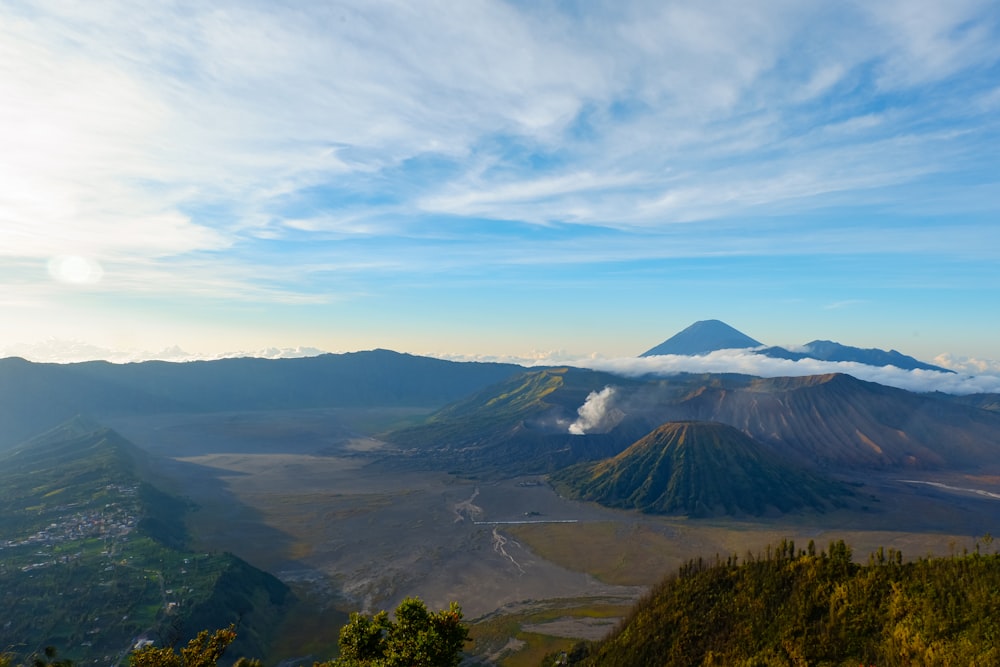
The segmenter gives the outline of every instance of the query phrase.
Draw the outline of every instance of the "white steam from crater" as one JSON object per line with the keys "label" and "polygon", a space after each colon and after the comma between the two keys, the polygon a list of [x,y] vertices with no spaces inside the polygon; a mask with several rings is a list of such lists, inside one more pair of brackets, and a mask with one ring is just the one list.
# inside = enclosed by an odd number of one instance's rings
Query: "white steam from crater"
{"label": "white steam from crater", "polygon": [[592,391],[578,410],[578,418],[568,427],[568,433],[576,435],[583,435],[589,432],[607,432],[616,426],[626,414],[614,406],[616,395],[616,389],[612,386],[607,386],[600,391]]}

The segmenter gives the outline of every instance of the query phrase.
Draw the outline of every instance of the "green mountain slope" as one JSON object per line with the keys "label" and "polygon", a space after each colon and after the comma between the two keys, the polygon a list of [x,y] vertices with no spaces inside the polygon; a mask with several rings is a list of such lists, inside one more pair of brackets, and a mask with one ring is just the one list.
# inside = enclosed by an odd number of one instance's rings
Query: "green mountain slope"
{"label": "green mountain slope", "polygon": [[652,591],[609,638],[597,645],[582,645],[568,655],[550,656],[544,664],[620,667],[677,666],[774,667],[813,666],[850,667],[876,665],[880,667],[978,665],[1000,665],[1000,636],[995,622],[1000,609],[995,593],[1000,587],[1000,556],[974,554],[961,557],[928,559],[903,564],[899,552],[873,554],[866,567],[853,563],[849,547],[838,541],[825,552],[798,551],[788,542],[739,564],[734,558],[713,563],[691,562]]}
{"label": "green mountain slope", "polygon": [[29,441],[0,453],[0,609],[4,610],[0,631],[0,647],[22,658],[51,645],[78,664],[115,664],[141,637],[164,643],[190,638],[208,624],[218,628],[239,620],[242,626],[239,651],[249,655],[261,655],[289,592],[282,583],[232,556],[185,551],[184,504],[142,481],[136,463],[143,455],[117,433],[78,418]]}
{"label": "green mountain slope", "polygon": [[670,422],[659,427],[614,457],[600,462],[580,464],[553,474],[550,481],[564,494],[614,507],[640,510],[649,513],[678,513],[696,516],[748,514],[759,515],[775,510],[785,512],[803,508],[823,509],[828,502],[847,494],[840,486],[809,473],[784,465],[770,449],[728,425],[703,422]]}
{"label": "green mountain slope", "polygon": [[569,427],[577,417],[577,410],[592,392],[596,392],[611,384],[630,386],[640,383],[596,371],[562,367],[523,372],[447,406],[429,417],[424,423],[384,434],[383,438],[411,456],[408,463],[418,466],[441,467],[464,474],[497,473],[504,475],[545,472],[583,460],[599,458],[620,450],[623,436],[603,434],[584,436],[570,434]]}

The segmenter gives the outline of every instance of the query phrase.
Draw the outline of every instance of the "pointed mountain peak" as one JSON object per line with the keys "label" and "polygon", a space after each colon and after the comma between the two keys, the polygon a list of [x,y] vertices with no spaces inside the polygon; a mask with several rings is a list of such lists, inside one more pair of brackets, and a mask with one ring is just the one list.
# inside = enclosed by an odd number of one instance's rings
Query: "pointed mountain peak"
{"label": "pointed mountain peak", "polygon": [[718,320],[705,320],[696,322],[670,338],[640,355],[642,357],[671,354],[678,355],[700,355],[723,349],[737,349],[759,347],[761,343],[723,322]]}
{"label": "pointed mountain peak", "polygon": [[761,514],[775,510],[783,512],[806,508],[822,509],[828,500],[844,492],[840,487],[811,473],[788,466],[769,448],[732,426],[716,422],[684,421],[663,424],[613,458],[593,463],[583,463],[556,473],[551,477],[557,488],[568,495],[614,507],[639,510],[647,513],[686,514],[694,516]]}

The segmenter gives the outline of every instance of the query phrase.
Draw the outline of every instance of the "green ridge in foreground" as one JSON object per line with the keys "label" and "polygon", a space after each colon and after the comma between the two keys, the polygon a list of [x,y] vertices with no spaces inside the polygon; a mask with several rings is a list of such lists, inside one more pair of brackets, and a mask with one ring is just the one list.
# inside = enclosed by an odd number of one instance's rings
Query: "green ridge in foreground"
{"label": "green ridge in foreground", "polygon": [[874,665],[878,667],[1000,665],[1000,629],[996,622],[1000,609],[1000,556],[974,554],[950,558],[934,558],[904,563],[899,552],[874,553],[865,567],[851,561],[851,550],[842,542],[832,543],[826,552],[816,553],[810,541],[809,550],[796,552],[794,544],[786,542],[738,565],[735,558],[709,564],[694,560],[656,588],[638,604],[620,628],[602,643],[579,645],[571,652],[549,656],[543,665],[577,665],[589,667],[708,666],[745,667],[852,667]]}
{"label": "green ridge in foreground", "polygon": [[148,639],[161,644],[190,638],[203,627],[240,621],[241,633],[235,649],[253,655],[262,654],[289,592],[281,582],[229,554],[193,553],[185,549],[184,503],[143,482],[135,467],[143,453],[115,432],[77,418],[34,439],[0,453],[0,610],[0,653],[8,653],[15,662],[51,646],[59,647],[60,656],[79,664],[119,664],[138,641]]}

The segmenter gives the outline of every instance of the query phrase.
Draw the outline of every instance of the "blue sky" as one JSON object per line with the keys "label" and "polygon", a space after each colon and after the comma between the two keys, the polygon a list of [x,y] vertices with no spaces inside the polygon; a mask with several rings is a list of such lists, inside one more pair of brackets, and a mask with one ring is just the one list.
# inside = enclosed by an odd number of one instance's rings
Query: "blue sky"
{"label": "blue sky", "polygon": [[923,359],[1000,360],[1000,6],[991,1],[785,2],[505,2],[214,3],[60,2],[4,0],[0,13],[0,351],[37,347],[156,352],[171,346],[202,354],[298,345],[337,352],[382,347],[421,354],[530,357],[627,356],[640,353],[698,319],[720,318],[766,344],[793,344],[823,337],[862,347],[894,348]]}

